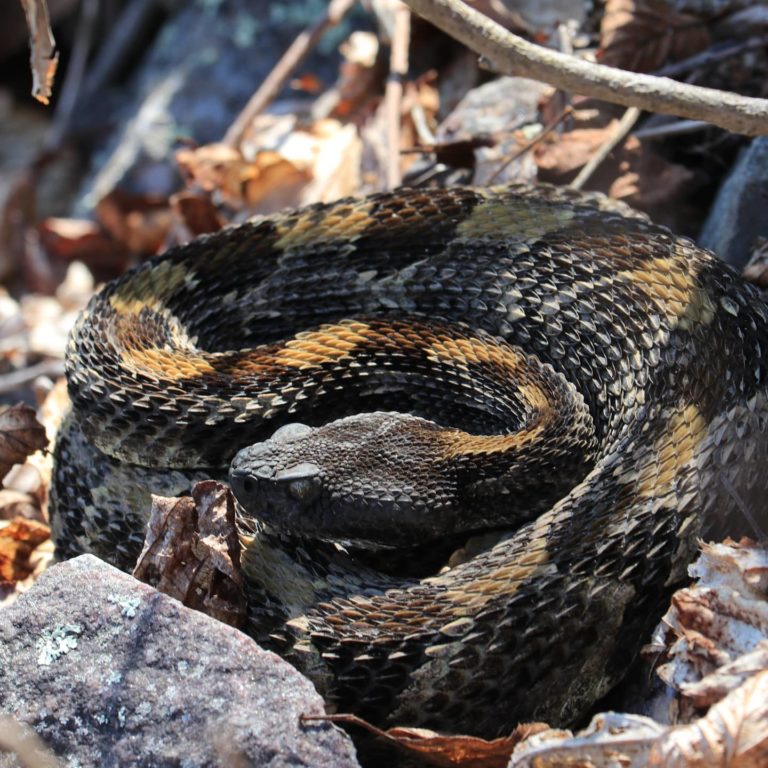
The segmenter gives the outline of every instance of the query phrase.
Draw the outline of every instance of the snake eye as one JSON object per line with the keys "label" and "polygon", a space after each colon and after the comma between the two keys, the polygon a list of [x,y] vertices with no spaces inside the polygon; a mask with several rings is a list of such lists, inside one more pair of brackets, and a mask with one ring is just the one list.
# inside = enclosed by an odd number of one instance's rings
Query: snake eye
{"label": "snake eye", "polygon": [[312,479],[307,478],[293,481],[288,488],[289,493],[294,499],[306,505],[310,503],[316,499],[320,492],[321,488],[319,483]]}

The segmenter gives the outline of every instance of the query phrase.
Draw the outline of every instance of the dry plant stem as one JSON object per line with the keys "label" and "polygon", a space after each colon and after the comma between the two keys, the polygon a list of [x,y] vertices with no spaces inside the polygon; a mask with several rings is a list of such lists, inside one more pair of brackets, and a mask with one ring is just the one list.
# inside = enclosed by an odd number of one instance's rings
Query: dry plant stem
{"label": "dry plant stem", "polygon": [[387,152],[386,186],[389,191],[402,184],[400,167],[401,120],[403,89],[403,83],[408,71],[408,51],[410,39],[410,9],[399,1],[394,12],[394,28],[390,59],[390,71],[385,92],[385,103],[387,130]]}
{"label": "dry plant stem", "polygon": [[595,171],[615,148],[625,139],[640,116],[641,110],[635,107],[629,107],[624,114],[607,140],[602,144],[600,148],[583,167],[577,176],[568,186],[574,189],[582,189],[584,185],[591,177]]}
{"label": "dry plant stem", "polygon": [[521,147],[510,156],[504,162],[492,175],[488,181],[491,185],[505,169],[513,162],[534,147],[549,135],[567,117],[573,113],[573,107],[567,104],[556,117],[533,138]]}
{"label": "dry plant stem", "polygon": [[356,0],[331,0],[324,15],[315,22],[312,26],[301,32],[251,98],[227,131],[223,139],[224,143],[234,147],[238,146],[246,130],[253,120],[278,94],[294,70],[306,57],[317,44],[328,29],[339,24],[346,14],[350,11]]}
{"label": "dry plant stem", "polygon": [[679,83],[673,80],[625,71],[589,62],[527,42],[458,0],[405,0],[414,11],[482,56],[490,67],[504,74],[527,77],[549,83],[558,88],[614,103],[654,112],[669,113],[688,118],[707,121],[733,132],[754,136],[768,134],[768,100],[743,97],[732,93]]}
{"label": "dry plant stem", "polygon": [[21,0],[26,17],[30,38],[30,61],[33,78],[32,96],[43,104],[48,104],[52,93],[52,84],[58,63],[58,54],[56,50],[55,41],[50,25],[49,13],[45,0]]}
{"label": "dry plant stem", "polygon": [[711,127],[710,124],[702,121],[688,120],[677,120],[666,124],[642,128],[632,133],[634,137],[640,140],[659,139],[671,136],[681,135],[700,131]]}
{"label": "dry plant stem", "polygon": [[695,69],[706,68],[753,50],[764,49],[768,44],[768,36],[753,37],[743,41],[715,49],[711,48],[684,59],[667,65],[652,74],[658,77],[677,77],[688,73]]}
{"label": "dry plant stem", "polygon": [[55,379],[64,375],[64,363],[60,360],[46,360],[32,366],[9,373],[0,375],[0,395],[6,395],[32,382],[36,379],[42,376],[46,376]]}

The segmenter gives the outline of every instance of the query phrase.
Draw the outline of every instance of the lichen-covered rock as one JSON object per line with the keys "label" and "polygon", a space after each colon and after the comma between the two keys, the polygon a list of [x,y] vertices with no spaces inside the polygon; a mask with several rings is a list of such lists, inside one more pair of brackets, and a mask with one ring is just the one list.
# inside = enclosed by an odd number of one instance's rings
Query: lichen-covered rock
{"label": "lichen-covered rock", "polygon": [[310,683],[280,658],[261,649],[244,634],[190,609],[87,554],[52,568],[14,604],[0,613],[0,712],[30,725],[68,766],[233,766],[358,766],[352,744],[342,732],[327,723],[301,725],[299,715],[323,713],[323,702]]}

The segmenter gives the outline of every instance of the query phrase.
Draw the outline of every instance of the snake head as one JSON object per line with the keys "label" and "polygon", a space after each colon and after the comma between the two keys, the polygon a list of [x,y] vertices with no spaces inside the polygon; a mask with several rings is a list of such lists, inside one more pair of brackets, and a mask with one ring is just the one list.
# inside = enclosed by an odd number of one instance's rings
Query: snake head
{"label": "snake head", "polygon": [[454,479],[444,466],[436,433],[443,429],[430,421],[406,414],[376,412],[355,415],[315,428],[300,424],[290,424],[280,428],[270,439],[242,449],[232,461],[229,477],[233,493],[246,514],[282,532],[332,540],[342,540],[370,547],[388,547],[412,544],[452,532],[456,515]]}

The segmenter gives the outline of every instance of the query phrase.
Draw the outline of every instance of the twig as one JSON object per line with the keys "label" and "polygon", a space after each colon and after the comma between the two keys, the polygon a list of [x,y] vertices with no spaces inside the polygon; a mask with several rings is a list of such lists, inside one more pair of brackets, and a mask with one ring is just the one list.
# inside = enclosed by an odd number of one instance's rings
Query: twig
{"label": "twig", "polygon": [[324,15],[311,26],[301,32],[251,98],[227,131],[222,142],[236,148],[237,147],[249,125],[278,94],[296,67],[300,64],[319,41],[328,29],[339,24],[355,3],[355,0],[331,0]]}
{"label": "twig", "polygon": [[558,88],[607,101],[654,112],[669,113],[688,118],[703,120],[734,132],[749,135],[768,135],[768,100],[745,97],[728,92],[680,83],[670,79],[630,72],[589,62],[529,43],[458,0],[405,0],[413,10],[481,55],[492,68],[504,74],[527,77],[549,83]]}
{"label": "twig", "polygon": [[667,65],[653,73],[656,77],[677,77],[686,74],[694,69],[708,67],[752,50],[764,49],[768,43],[768,36],[753,37],[746,40],[715,48],[711,48],[693,55],[687,58]]}
{"label": "twig", "polygon": [[400,165],[401,114],[403,91],[403,83],[408,71],[408,51],[410,39],[410,9],[399,1],[394,11],[394,24],[390,60],[390,70],[385,92],[385,107],[387,122],[387,144],[388,154],[387,158],[386,181],[387,189],[395,189],[402,181]]}
{"label": "twig", "polygon": [[5,395],[28,384],[41,376],[45,376],[55,379],[64,375],[64,363],[60,360],[45,360],[37,364],[14,372],[0,375],[0,395]]}
{"label": "twig", "polygon": [[633,132],[633,136],[639,140],[656,139],[696,132],[712,127],[711,124],[703,121],[687,120],[676,120],[669,123],[654,126],[644,127]]}
{"label": "twig", "polygon": [[492,184],[505,169],[513,162],[531,149],[545,138],[567,117],[574,112],[572,105],[567,105],[560,111],[556,117],[535,136],[516,151],[508,158],[504,162],[492,175],[488,180],[488,184]]}
{"label": "twig", "polygon": [[33,79],[32,96],[43,104],[48,104],[52,93],[52,85],[58,64],[58,53],[56,49],[55,40],[50,25],[50,20],[47,6],[45,0],[21,0],[26,17],[30,40],[30,62]]}
{"label": "twig", "polygon": [[641,110],[635,107],[630,107],[625,112],[609,137],[583,167],[577,176],[568,186],[574,189],[582,189],[584,185],[607,157],[626,137],[640,116]]}

